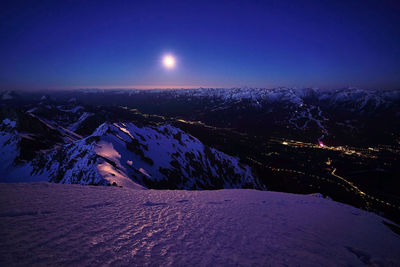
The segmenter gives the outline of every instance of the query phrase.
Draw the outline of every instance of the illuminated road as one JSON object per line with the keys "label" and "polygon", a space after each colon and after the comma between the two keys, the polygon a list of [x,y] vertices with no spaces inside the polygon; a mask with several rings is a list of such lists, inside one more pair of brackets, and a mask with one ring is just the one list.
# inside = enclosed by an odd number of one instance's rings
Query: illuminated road
{"label": "illuminated road", "polygon": [[350,186],[354,189],[361,195],[366,195],[366,193],[362,191],[356,186],[351,182],[340,176],[336,174],[335,175],[336,169],[336,168],[331,172],[331,176],[332,175],[338,178],[349,185]]}
{"label": "illuminated road", "polygon": [[343,177],[336,174],[335,175],[336,169],[336,168],[331,172],[331,176],[332,175],[343,181],[349,185],[356,190],[359,194],[364,196],[372,200],[380,203],[400,210],[400,207],[385,201],[370,195],[369,195],[362,191],[356,186],[351,182],[347,180]]}
{"label": "illuminated road", "polygon": [[260,166],[271,169],[272,171],[294,173],[311,177],[327,182],[335,184],[344,188],[348,192],[352,191],[357,194],[363,199],[365,203],[367,208],[369,208],[370,204],[368,200],[376,201],[380,204],[383,204],[399,210],[400,210],[400,207],[380,199],[373,196],[369,195],[361,190],[355,185],[351,182],[347,180],[343,177],[336,174],[336,167],[331,173],[331,175],[339,179],[342,183],[338,182],[338,181],[312,174],[307,174],[301,171],[283,168],[276,168],[271,166],[265,165],[249,157],[246,158]]}

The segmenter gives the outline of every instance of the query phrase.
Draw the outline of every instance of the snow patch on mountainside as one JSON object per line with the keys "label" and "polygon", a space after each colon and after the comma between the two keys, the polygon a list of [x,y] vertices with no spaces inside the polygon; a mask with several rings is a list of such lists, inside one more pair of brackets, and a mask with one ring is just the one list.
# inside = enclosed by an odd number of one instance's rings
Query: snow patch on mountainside
{"label": "snow patch on mountainside", "polygon": [[11,95],[12,91],[7,91],[5,92],[4,92],[2,96],[2,100],[9,100],[13,99],[13,96]]}
{"label": "snow patch on mountainside", "polygon": [[57,106],[58,109],[64,112],[69,112],[76,113],[81,110],[84,109],[82,106],[75,106],[70,108],[66,108],[62,106]]}
{"label": "snow patch on mountainside", "polygon": [[[48,178],[46,173],[36,173],[35,172],[35,169],[31,162],[26,162],[24,163],[16,161],[20,154],[19,142],[20,142],[22,138],[30,138],[29,134],[23,133],[19,133],[16,128],[17,122],[13,120],[8,119],[4,119],[0,124],[0,181],[4,182],[19,181],[23,182],[32,181],[46,181]],[[34,172],[36,174],[32,175]]]}
{"label": "snow patch on mountainside", "polygon": [[115,167],[107,161],[98,164],[97,167],[99,173],[103,178],[103,179],[107,180],[109,184],[115,183],[121,186],[130,188],[139,189],[143,189],[145,188],[133,182],[126,174],[126,169],[120,163],[121,155],[114,149],[113,144],[104,141],[100,141],[95,148],[95,153],[99,156],[107,159],[116,165]]}
{"label": "snow patch on mountainside", "polygon": [[[293,125],[298,129],[305,130],[308,126],[310,122],[315,122],[316,125],[320,128],[323,135],[317,140],[322,140],[325,136],[329,134],[329,133],[324,123],[327,119],[326,117],[322,115],[322,110],[318,107],[316,107],[312,105],[305,105],[301,104],[293,113],[292,111],[292,116],[288,121],[289,123]],[[315,114],[313,116],[313,113],[317,113]]]}
{"label": "snow patch on mountainside", "polygon": [[82,123],[83,122],[88,118],[92,116],[93,116],[93,114],[88,112],[84,112],[79,118],[76,122],[72,123],[69,127],[68,125],[68,129],[75,132],[79,127]]}
{"label": "snow patch on mountainside", "polygon": [[1,151],[0,156],[0,178],[6,174],[10,167],[14,164],[14,160],[19,154],[19,150],[17,144],[20,139],[15,128],[16,122],[8,119],[4,119],[0,124],[0,147]]}

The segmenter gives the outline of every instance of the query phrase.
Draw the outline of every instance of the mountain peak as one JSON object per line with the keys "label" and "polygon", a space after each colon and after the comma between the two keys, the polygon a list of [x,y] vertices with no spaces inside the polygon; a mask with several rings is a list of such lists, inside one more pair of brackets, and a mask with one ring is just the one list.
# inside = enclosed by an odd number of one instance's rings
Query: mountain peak
{"label": "mountain peak", "polygon": [[[60,144],[55,148],[42,153],[32,153],[31,157],[25,157],[25,163],[33,176],[47,177],[51,182],[105,185],[109,184],[138,189],[143,188],[187,189],[257,188],[263,188],[249,166],[243,164],[236,158],[204,145],[196,138],[169,124],[157,125],[144,125],[140,127],[130,122],[121,122],[117,123],[103,122],[90,136],[65,144]],[[15,135],[16,139],[11,149],[16,151],[21,155],[26,155],[26,149],[20,140],[41,137],[34,130],[40,130],[48,125],[32,116],[30,134],[19,132],[17,128],[14,132],[8,133],[10,141]],[[6,118],[1,122],[4,127],[14,126],[19,123]],[[7,166],[10,167],[15,158],[10,158]],[[35,126],[35,124],[43,125],[41,127]],[[6,140],[3,146],[10,142]]]}

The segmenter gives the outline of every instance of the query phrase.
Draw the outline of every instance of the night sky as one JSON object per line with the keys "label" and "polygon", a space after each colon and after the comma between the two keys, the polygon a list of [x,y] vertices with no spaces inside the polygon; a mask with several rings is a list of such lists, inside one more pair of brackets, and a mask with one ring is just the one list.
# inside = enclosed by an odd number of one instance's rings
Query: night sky
{"label": "night sky", "polygon": [[[206,87],[268,87],[285,86],[335,88],[352,86],[364,88],[400,89],[400,2],[395,0],[329,1],[320,0],[310,1],[210,1],[104,1],[0,1],[0,89],[125,88]],[[175,56],[176,67],[169,69],[162,66],[162,57],[167,54]]]}

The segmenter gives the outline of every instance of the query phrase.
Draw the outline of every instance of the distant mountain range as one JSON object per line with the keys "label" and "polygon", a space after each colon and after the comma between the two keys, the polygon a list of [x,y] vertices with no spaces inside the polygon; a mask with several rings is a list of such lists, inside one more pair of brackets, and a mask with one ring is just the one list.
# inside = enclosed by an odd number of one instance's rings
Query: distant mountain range
{"label": "distant mountain range", "polygon": [[[354,144],[359,145],[385,143],[398,143],[400,139],[399,131],[400,127],[400,90],[366,90],[355,88],[349,88],[334,90],[327,90],[311,88],[282,88],[269,89],[257,88],[243,88],[221,89],[208,88],[171,90],[116,90],[112,91],[98,90],[82,90],[81,94],[97,99],[95,95],[107,95],[110,102],[116,102],[128,106],[133,106],[146,113],[175,116],[195,121],[201,121],[211,125],[231,128],[262,135],[271,134],[298,139],[308,135],[307,141],[315,141],[324,139],[328,142],[339,145]],[[106,106],[107,103],[94,100]]]}
{"label": "distant mountain range", "polygon": [[[334,90],[327,90],[312,88],[287,88],[282,87],[273,89],[253,88],[245,88],[217,89],[213,88],[161,90],[86,89],[66,91],[23,92],[7,91],[0,92],[0,106],[17,106],[43,119],[55,122],[67,130],[80,134],[88,135],[97,127],[105,121],[103,117],[111,114],[102,114],[98,107],[125,107],[129,109],[136,109],[143,113],[165,116],[193,121],[199,121],[216,127],[229,128],[252,134],[284,137],[312,142],[322,141],[337,145],[351,145],[365,146],[369,144],[400,144],[400,90],[366,90],[355,88],[349,88]],[[110,122],[123,121],[120,114],[115,114],[105,119]]]}
{"label": "distant mountain range", "polygon": [[[400,90],[366,90],[355,88],[348,88],[332,90],[312,88],[291,88],[281,87],[272,89],[258,88],[232,88],[228,89],[224,88],[218,89],[210,88],[190,89],[168,90],[149,90],[145,91],[141,90],[129,91],[128,94],[153,93],[168,95],[175,97],[183,96],[213,98],[220,99],[226,101],[249,100],[257,106],[264,102],[270,103],[275,102],[288,102],[294,105],[303,105],[311,101],[317,102],[318,101],[325,104],[339,106],[348,108],[354,111],[364,111],[364,112],[376,110],[380,108],[387,108],[391,105],[397,103],[400,99]],[[123,90],[119,93],[125,93]]]}
{"label": "distant mountain range", "polygon": [[303,88],[291,88],[281,87],[269,89],[263,88],[246,88],[210,88],[188,89],[154,89],[148,90],[126,89],[81,89],[66,91],[44,91],[49,95],[43,95],[39,97],[40,92],[32,93],[20,92],[11,90],[5,91],[0,91],[0,98],[2,102],[9,101],[16,101],[20,99],[27,98],[23,95],[35,95],[37,99],[44,101],[48,100],[53,97],[71,95],[77,95],[77,97],[71,97],[69,102],[75,102],[82,95],[107,94],[130,96],[145,94],[158,94],[164,96],[169,96],[174,98],[181,97],[212,98],[226,101],[251,100],[256,106],[262,102],[288,102],[299,105],[306,104],[311,101],[319,101],[326,104],[333,105],[337,105],[351,109],[354,111],[370,111],[381,108],[387,108],[396,103],[400,100],[400,89],[396,90],[378,90],[353,88],[333,89]]}

